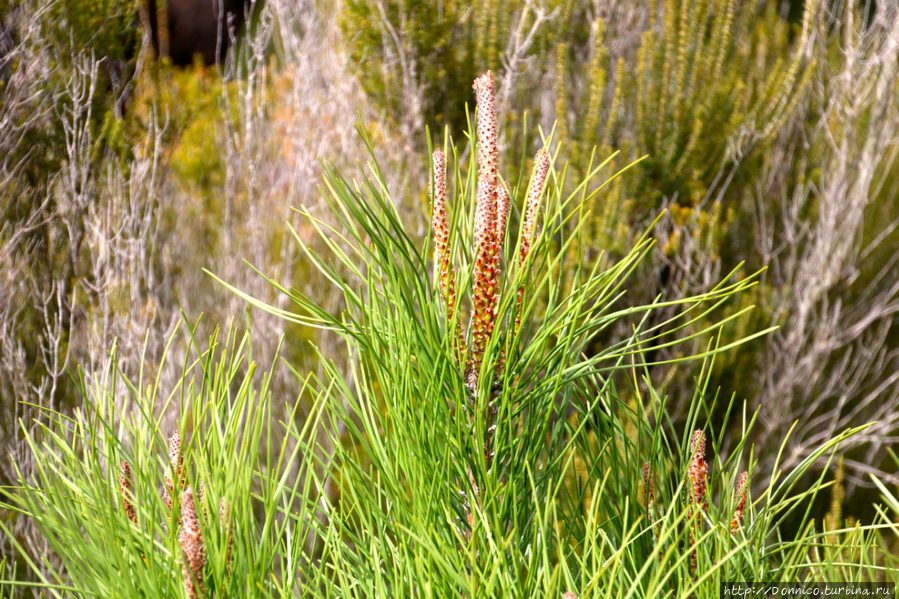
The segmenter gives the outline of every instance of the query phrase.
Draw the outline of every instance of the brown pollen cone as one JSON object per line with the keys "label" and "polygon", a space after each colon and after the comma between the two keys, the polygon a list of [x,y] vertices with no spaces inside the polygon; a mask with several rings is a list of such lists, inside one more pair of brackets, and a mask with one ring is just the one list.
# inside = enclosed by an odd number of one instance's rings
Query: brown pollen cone
{"label": "brown pollen cone", "polygon": [[[446,307],[447,331],[455,315],[456,305],[455,273],[451,260],[449,248],[449,229],[446,208],[446,160],[444,152],[439,149],[433,152],[432,214],[432,221],[436,250],[435,259],[441,293]],[[461,327],[461,321],[457,321],[455,333],[455,345],[457,356],[461,359],[465,351],[464,342]]]}
{"label": "brown pollen cone", "polygon": [[179,480],[179,489],[181,485],[181,473],[183,465],[183,457],[181,453],[182,445],[182,440],[179,432],[175,430],[170,437],[168,443],[168,454],[171,471],[171,477],[166,477],[166,486],[163,498],[166,506],[170,510],[172,509],[174,493],[175,493],[174,481]]}
{"label": "brown pollen cone", "polygon": [[705,507],[706,484],[707,474],[707,465],[705,459],[705,441],[703,432],[698,430],[693,433],[690,448],[691,461],[688,472],[692,487],[691,492],[691,500],[703,510]]}
{"label": "brown pollen cone", "polygon": [[536,156],[534,167],[531,178],[531,184],[522,232],[522,239],[520,257],[523,263],[528,256],[537,228],[537,220],[542,196],[548,175],[550,163],[550,158],[548,153],[545,149],[541,149]]}
{"label": "brown pollen cone", "polygon": [[119,485],[122,497],[124,512],[130,521],[137,525],[136,509],[133,503],[134,498],[132,480],[132,473],[130,465],[127,461],[122,461],[120,466]]}
{"label": "brown pollen cone", "polygon": [[[541,199],[548,175],[550,163],[548,153],[542,148],[535,157],[535,163],[531,178],[531,185],[523,223],[519,257],[522,268],[526,264],[537,228],[537,221]],[[516,334],[520,328],[521,322],[521,310],[524,298],[524,283],[519,287],[517,297],[516,316],[514,330]]]}
{"label": "brown pollen cone", "polygon": [[[661,535],[660,524],[655,517],[655,500],[654,475],[652,471],[650,462],[646,462],[642,468],[642,476],[644,481],[645,493],[645,502],[649,523],[652,528],[654,537],[657,543],[660,541]],[[659,558],[662,559],[664,553],[663,548],[659,545]]]}
{"label": "brown pollen cone", "polygon": [[746,504],[748,489],[747,485],[748,473],[744,471],[739,475],[735,491],[735,496],[736,505],[733,517],[731,523],[731,533],[736,534],[743,520]]}
{"label": "brown pollen cone", "polygon": [[496,300],[497,282],[494,256],[497,252],[496,225],[497,186],[498,179],[497,170],[498,155],[497,144],[497,120],[492,73],[488,72],[474,81],[478,113],[477,120],[477,148],[478,176],[475,217],[475,257],[473,291],[473,344],[469,369],[470,386],[477,387],[477,376],[486,346],[493,329],[493,306]]}
{"label": "brown pollen cone", "polygon": [[642,468],[642,476],[644,481],[645,491],[645,503],[648,511],[654,503],[654,479],[650,463],[646,462]]}
{"label": "brown pollen cone", "polygon": [[455,302],[454,280],[448,249],[449,233],[446,210],[446,160],[443,151],[438,149],[433,152],[432,220],[436,250],[436,262],[442,294],[446,303],[448,321],[453,318]]}
{"label": "brown pollen cone", "polygon": [[183,555],[182,566],[184,582],[188,597],[192,599],[199,599],[204,595],[203,582],[203,571],[206,562],[206,558],[203,537],[201,532],[192,490],[188,488],[182,493],[181,502],[181,517],[182,521],[179,539]]}
{"label": "brown pollen cone", "polygon": [[[688,535],[689,546],[693,546],[696,536],[699,521],[691,521],[695,513],[692,508],[697,505],[700,511],[705,510],[705,504],[707,469],[707,465],[705,461],[705,444],[704,433],[700,430],[696,430],[691,438],[690,451],[691,460],[688,470],[688,475],[691,483],[690,496],[690,511],[691,529]],[[693,549],[690,557],[691,573],[695,574],[697,569],[697,550]]]}

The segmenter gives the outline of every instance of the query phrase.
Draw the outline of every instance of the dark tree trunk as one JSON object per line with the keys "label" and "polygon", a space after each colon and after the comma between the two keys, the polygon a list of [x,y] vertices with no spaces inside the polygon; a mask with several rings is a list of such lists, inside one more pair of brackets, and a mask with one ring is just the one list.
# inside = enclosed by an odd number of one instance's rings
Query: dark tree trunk
{"label": "dark tree trunk", "polygon": [[250,5],[250,0],[146,0],[146,15],[151,30],[153,43],[158,55],[168,56],[174,65],[183,66],[193,64],[195,54],[200,56],[204,64],[211,65],[223,60],[229,46],[229,29],[238,30],[243,25],[245,8]]}

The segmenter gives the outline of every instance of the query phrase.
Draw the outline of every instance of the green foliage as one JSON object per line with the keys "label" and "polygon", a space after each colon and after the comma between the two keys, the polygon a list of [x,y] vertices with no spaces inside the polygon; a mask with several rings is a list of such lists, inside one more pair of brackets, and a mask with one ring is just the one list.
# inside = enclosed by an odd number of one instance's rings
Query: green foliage
{"label": "green foliage", "polygon": [[[868,59],[877,64],[878,33],[867,27],[892,13],[878,3],[802,1],[787,4],[778,0],[649,0],[611,5],[582,1],[538,3],[550,19],[541,23],[521,55],[514,54],[516,34],[527,34],[536,19],[534,2],[481,2],[462,8],[450,2],[441,12],[429,5],[359,1],[344,6],[344,35],[357,71],[370,96],[400,123],[417,97],[427,123],[447,124],[456,131],[466,122],[460,107],[470,98],[468,81],[482,69],[491,68],[506,87],[505,145],[521,148],[520,125],[529,109],[528,122],[556,123],[555,136],[570,158],[569,168],[578,182],[595,168],[598,159],[619,150],[604,174],[642,158],[641,164],[594,196],[583,208],[592,215],[581,224],[588,246],[579,256],[588,263],[622,260],[650,227],[658,246],[639,267],[629,289],[640,302],[677,299],[709,287],[717,275],[743,264],[750,270],[772,267],[763,288],[751,293],[756,312],[743,315],[729,332],[787,323],[804,290],[792,288],[790,263],[814,251],[814,230],[822,222],[821,195],[842,170],[825,166],[839,154],[861,155],[865,127],[879,104],[865,100],[834,99]],[[862,303],[883,289],[896,238],[897,147],[893,143],[879,164],[857,246],[867,248],[829,295],[811,301]],[[734,386],[739,397],[761,397],[779,376],[763,344],[743,347],[717,363],[713,386]],[[664,375],[674,396],[688,395],[696,372],[666,366]],[[608,330],[589,351],[620,339],[627,330]],[[828,372],[852,351],[847,349],[820,367]],[[836,117],[834,111],[844,103],[853,105],[852,116]],[[868,74],[859,87],[875,86]],[[867,50],[847,52],[854,43]],[[443,100],[455,97],[455,109]],[[665,358],[678,357],[664,349]]]}
{"label": "green foliage", "polygon": [[[317,421],[313,412],[302,430],[291,418],[279,423],[270,387],[271,372],[261,374],[253,361],[250,338],[232,332],[213,336],[205,347],[181,332],[171,339],[187,338],[187,356],[178,388],[162,389],[159,379],[128,379],[114,366],[91,384],[83,381],[84,406],[71,417],[52,412],[27,438],[38,465],[34,478],[13,491],[10,509],[33,518],[62,564],[50,567],[50,577],[39,574],[39,585],[51,596],[84,597],[183,597],[182,548],[179,544],[181,502],[185,489],[193,488],[206,558],[203,581],[210,596],[294,596],[299,583],[291,576],[307,559],[302,549],[309,539],[306,519],[315,514],[314,493],[317,484],[311,454],[303,452]],[[184,433],[182,478],[172,474],[165,438],[174,432]],[[125,490],[120,480],[120,464],[130,465],[130,490]],[[166,506],[163,490],[172,483],[173,508]],[[174,424],[164,417],[168,408],[178,409]],[[49,563],[28,561],[36,573]],[[129,519],[126,501],[135,508],[134,520]],[[11,532],[6,524],[0,523],[5,534]]]}
{"label": "green foliage", "polygon": [[[196,189],[208,197],[222,188],[226,178],[224,158],[220,149],[222,142],[221,119],[222,114],[221,97],[224,82],[215,73],[198,65],[193,69],[171,72],[164,87],[161,102],[172,110],[173,116],[172,164],[175,176],[182,185]],[[236,115],[230,115],[232,124],[236,121]],[[224,93],[231,91],[225,86]]]}
{"label": "green foliage", "polygon": [[112,61],[128,61],[134,58],[140,44],[142,31],[136,26],[137,16],[143,0],[57,0],[49,5],[47,13],[47,24],[58,37],[58,43],[70,49],[69,59],[85,51],[91,51]]}
{"label": "green foliage", "polygon": [[[532,94],[552,82],[556,101],[551,114],[536,113],[528,120],[556,119],[558,139],[571,155],[571,167],[581,178],[594,170],[596,157],[610,154],[614,146],[622,151],[609,165],[610,170],[646,156],[640,167],[613,183],[586,206],[594,215],[583,227],[592,247],[584,256],[621,259],[668,201],[671,215],[654,232],[663,255],[672,262],[700,260],[723,263],[726,270],[752,259],[751,204],[742,196],[759,177],[765,148],[773,142],[805,94],[816,63],[802,51],[821,12],[814,1],[805,2],[802,22],[794,27],[780,15],[778,2],[740,3],[733,0],[672,0],[640,3],[619,11],[599,11],[585,2],[549,3],[543,11],[552,18],[539,26],[526,53],[528,71],[505,83],[515,86],[506,135],[518,146],[519,104],[534,109]],[[510,79],[503,60],[512,32],[527,33],[536,18],[530,3],[478,2],[469,13],[451,3],[440,13],[422,5],[384,3],[350,2],[344,10],[344,32],[359,73],[372,97],[394,114],[401,109],[403,94],[410,91],[400,76],[405,73],[386,54],[401,52],[433,102],[451,102],[459,112],[470,95],[468,83],[479,69],[492,68]],[[656,259],[643,263],[636,291],[644,302],[661,293],[665,298],[681,297],[690,281]],[[462,114],[425,101],[425,121],[444,123],[457,130],[466,122]],[[630,44],[612,28],[635,27]],[[746,355],[744,365],[752,364],[756,357]]]}
{"label": "green foliage", "polygon": [[[586,175],[594,146],[605,156],[613,146],[623,149],[625,161],[649,155],[631,195],[640,198],[638,213],[655,212],[662,196],[680,195],[682,206],[696,206],[712,188],[721,167],[763,142],[770,141],[797,106],[815,66],[800,53],[816,17],[816,2],[807,1],[801,31],[796,33],[778,13],[778,2],[767,2],[759,17],[757,3],[740,3],[735,0],[669,0],[662,3],[641,3],[633,9],[642,34],[633,51],[607,47],[606,21],[586,2],[549,2],[540,9],[551,18],[536,29],[524,57],[534,72],[518,81],[513,97],[527,94],[536,81],[555,80],[556,113],[548,115],[558,120],[560,142],[573,142],[571,163]],[[394,2],[380,3],[358,0],[345,4],[341,18],[350,53],[367,91],[398,120],[402,115],[404,94],[414,93],[416,85],[423,86],[426,123],[445,123],[457,131],[465,126],[464,104],[470,99],[470,80],[488,68],[508,76],[503,61],[511,35],[525,36],[538,17],[530,2],[479,2],[474,5],[455,3]],[[520,115],[512,115],[509,133],[514,136]],[[733,145],[742,127],[747,133]],[[721,222],[707,222],[706,229]]]}
{"label": "green foliage", "polygon": [[[324,255],[305,245],[307,257],[343,293],[347,307],[339,314],[329,313],[312,298],[270,280],[299,310],[293,314],[246,296],[254,305],[296,323],[337,333],[354,359],[347,374],[324,355],[322,376],[298,376],[298,393],[312,405],[301,430],[292,407],[287,418],[276,422],[269,385],[273,375],[259,373],[248,337],[214,335],[207,350],[189,342],[181,381],[169,390],[145,375],[131,381],[114,368],[81,387],[86,406],[70,417],[54,412],[25,434],[37,464],[35,476],[8,489],[8,507],[33,520],[62,560],[38,583],[51,596],[188,597],[178,527],[160,494],[171,479],[176,508],[183,488],[204,489],[197,512],[207,560],[201,572],[208,596],[345,597],[557,596],[571,590],[579,597],[627,596],[717,597],[721,582],[737,580],[794,581],[895,579],[895,563],[875,550],[877,525],[823,534],[809,518],[808,506],[824,485],[822,476],[807,487],[799,484],[811,465],[861,429],[846,431],[815,450],[795,470],[760,473],[746,438],[756,418],[744,414],[741,435],[723,456],[724,434],[703,425],[717,399],[708,387],[713,358],[765,331],[723,345],[718,331],[732,317],[721,309],[755,282],[732,274],[708,292],[676,302],[677,316],[653,326],[647,317],[661,305],[621,305],[624,284],[653,243],[644,238],[623,259],[605,269],[568,265],[569,248],[582,247],[581,207],[602,185],[587,178],[569,195],[561,171],[553,171],[539,230],[527,260],[518,262],[519,244],[507,241],[495,330],[487,344],[480,378],[496,383],[469,388],[452,331],[460,317],[448,318],[428,256],[405,225],[382,172],[373,163],[370,176],[351,183],[329,167],[324,186],[338,224],[332,227],[304,212],[331,250]],[[678,344],[692,322],[714,321],[701,335],[706,350],[683,358],[702,361],[685,428],[672,429],[666,398],[652,383],[647,370],[654,349]],[[459,270],[459,298],[470,297],[475,154],[450,147],[453,180],[450,256]],[[733,528],[734,482],[743,468],[769,481],[760,495],[750,497],[744,521]],[[633,335],[591,356],[583,351],[598,330],[626,322]],[[708,477],[693,474],[698,454],[687,447],[693,428],[707,428],[710,446]],[[183,434],[184,479],[167,463],[165,436],[174,429]],[[779,538],[778,527],[793,512],[803,513],[797,538]],[[117,481],[117,467],[124,460],[134,473],[127,486]],[[707,486],[706,500],[693,500],[697,479]],[[528,181],[514,181],[512,198],[523,197]],[[177,423],[167,426],[162,415],[175,408]],[[648,493],[643,463],[653,476],[653,491]],[[568,271],[572,285],[559,285],[560,273]],[[124,499],[136,506],[133,522]],[[492,437],[492,456],[482,450]],[[521,286],[526,302],[514,301]],[[494,429],[486,416],[495,408]],[[523,327],[510,326],[521,314]]]}
{"label": "green foliage", "polygon": [[[584,157],[595,144],[604,152],[610,143],[648,157],[641,175],[633,187],[621,189],[626,196],[640,198],[635,210],[652,210],[664,198],[678,198],[672,209],[680,212],[678,230],[706,236],[728,228],[729,223],[717,202],[708,204],[722,173],[745,161],[736,175],[749,180],[761,163],[754,157],[771,141],[794,110],[808,84],[814,66],[796,49],[804,48],[815,13],[815,2],[806,2],[805,19],[800,40],[791,40],[789,24],[779,16],[774,2],[757,18],[755,4],[730,1],[708,2],[666,1],[658,28],[654,26],[655,12],[650,13],[650,25],[643,35],[634,61],[604,62],[601,30],[598,34],[591,64],[591,78],[603,80],[606,71],[614,71],[616,79],[610,100],[603,89],[591,89],[587,98],[586,125],[574,134]],[[719,253],[720,237],[703,242],[712,253]],[[669,240],[668,252],[677,253],[676,240]],[[599,223],[600,230],[609,229],[611,222]],[[631,106],[632,114],[624,113],[623,106]],[[620,203],[624,197],[607,199]]]}
{"label": "green foliage", "polygon": [[[449,316],[430,262],[431,245],[404,218],[405,199],[391,194],[387,177],[375,162],[368,177],[349,180],[329,165],[323,189],[337,225],[302,210],[303,226],[289,230],[309,258],[296,276],[316,270],[345,301],[335,314],[320,297],[270,282],[294,304],[295,313],[233,291],[292,324],[287,359],[298,372],[307,357],[298,347],[316,327],[344,341],[342,355],[323,355],[316,375],[296,375],[297,403],[271,396],[272,371],[260,373],[249,337],[216,335],[203,350],[190,333],[183,375],[172,389],[145,373],[129,379],[118,368],[76,380],[71,397],[85,405],[74,413],[43,410],[39,420],[19,423],[37,468],[0,491],[1,529],[24,557],[10,514],[29,520],[48,538],[59,561],[34,555],[28,565],[46,596],[185,597],[179,529],[161,496],[169,476],[179,487],[206,488],[198,523],[206,546],[206,596],[323,597],[454,596],[623,596],[718,597],[718,583],[730,580],[896,580],[899,569],[887,545],[899,510],[893,492],[876,480],[889,508],[864,527],[845,524],[835,508],[824,526],[811,517],[829,477],[814,470],[864,427],[838,433],[786,470],[778,465],[793,449],[789,437],[756,449],[750,444],[757,414],[714,391],[749,388],[760,345],[744,343],[767,332],[775,293],[737,267],[754,235],[750,196],[778,136],[787,136],[798,103],[817,119],[825,106],[808,101],[809,80],[840,55],[837,47],[811,61],[800,49],[819,13],[809,2],[803,23],[793,27],[767,2],[759,16],[754,3],[711,0],[671,0],[647,13],[643,37],[629,50],[607,44],[606,20],[588,28],[590,7],[574,2],[552,3],[528,50],[538,81],[553,81],[555,102],[540,119],[560,117],[555,135],[573,162],[554,168],[531,258],[519,259],[529,153],[507,159],[514,215],[501,251],[496,325],[478,375],[494,384],[469,387],[467,361],[453,332],[473,311],[475,150],[446,143],[450,157],[450,257],[457,270],[460,310]],[[426,118],[462,129],[474,73],[499,68],[512,30],[526,31],[538,18],[521,3],[457,5],[358,2],[345,4],[342,23],[367,91],[399,122],[406,117],[403,91],[427,83]],[[100,86],[87,128],[89,183],[123,153],[146,113],[161,108],[173,117],[161,151],[178,187],[197,202],[162,215],[198,237],[190,242],[214,255],[223,202],[234,200],[239,220],[243,190],[224,196],[227,164],[217,143],[229,87],[215,76],[163,67],[144,78],[134,120],[125,126],[110,109],[118,96]],[[26,220],[34,199],[59,193],[46,174],[61,172],[64,135],[46,120],[24,138],[38,148],[3,206],[11,223]],[[124,61],[130,54],[107,35],[106,17],[73,1],[53,5],[59,48],[77,47],[82,56],[94,41]],[[81,274],[58,232],[44,228],[34,235],[54,279],[71,284]],[[697,245],[728,274],[697,286],[673,267],[664,282],[659,259],[673,263]],[[692,503],[690,435],[699,428],[709,437],[707,509]],[[824,152],[819,142],[790,170],[785,189],[817,180]],[[186,479],[181,483],[167,465],[165,438],[174,429],[185,435]],[[735,482],[743,469],[756,481],[742,525],[732,532]],[[122,460],[132,466],[136,522],[130,521],[116,477]],[[512,149],[551,145],[513,127],[522,117],[512,114],[505,133]],[[37,317],[22,324],[32,357],[41,351]],[[127,314],[130,292],[110,286],[108,306]],[[888,184],[876,198],[885,223],[895,211]],[[51,86],[68,79],[69,56],[59,56]],[[101,4],[120,26],[125,3]],[[697,376],[672,380],[665,369],[680,365]],[[864,232],[874,240],[884,229],[875,221]],[[762,454],[775,457],[773,469],[758,468]],[[277,237],[262,251],[278,255],[282,241]],[[513,105],[526,94],[524,85],[511,93]],[[660,217],[659,204],[679,199]]]}
{"label": "green foliage", "polygon": [[[580,246],[579,207],[596,189],[587,179],[569,196],[561,178],[549,189],[544,230],[527,265],[514,261],[519,249],[509,240],[496,324],[479,376],[497,381],[470,394],[452,331],[459,316],[448,318],[435,280],[428,273],[428,252],[419,250],[388,193],[383,175],[374,164],[371,177],[351,183],[331,169],[326,184],[340,227],[320,226],[323,238],[341,240],[326,257],[307,248],[310,259],[344,292],[348,307],[338,316],[323,311],[313,299],[269,281],[292,299],[300,311],[290,314],[247,297],[253,304],[289,320],[336,332],[359,359],[348,377],[331,365],[321,385],[331,391],[324,418],[332,434],[333,462],[341,493],[321,534],[343,538],[323,554],[333,562],[334,578],[325,589],[328,596],[553,596],[569,589],[584,597],[637,593],[641,596],[717,596],[719,582],[754,577],[770,581],[850,577],[874,580],[879,566],[871,553],[874,528],[846,541],[859,556],[851,565],[809,559],[809,551],[822,542],[806,510],[824,481],[800,489],[797,484],[815,461],[834,449],[852,430],[826,443],[795,470],[771,472],[769,489],[754,501],[745,531],[732,535],[733,484],[740,469],[753,467],[752,451],[744,445],[753,421],[747,421],[729,456],[720,455],[724,433],[713,433],[710,494],[721,498],[699,521],[682,498],[687,479],[689,429],[706,419],[716,403],[707,390],[712,363],[705,362],[695,390],[685,432],[670,431],[665,397],[655,391],[647,375],[647,356],[660,346],[679,344],[675,334],[696,321],[715,320],[702,336],[714,334],[730,317],[715,316],[728,299],[753,286],[752,278],[720,284],[707,294],[675,302],[681,313],[663,324],[647,325],[654,306],[613,307],[627,278],[651,245],[644,240],[609,270],[589,270],[565,261],[567,246]],[[474,200],[474,164],[456,164],[450,253],[461,274],[459,298],[471,295],[472,232],[469,228]],[[599,331],[623,320],[631,324],[633,336],[594,355],[584,355],[586,344]],[[657,473],[659,512],[648,521],[640,480],[644,461]],[[801,535],[791,540],[777,538],[778,526],[797,509],[802,519]],[[519,332],[509,325],[516,319],[515,291],[521,284],[530,298],[522,307],[527,324]],[[700,357],[710,358],[758,334],[725,346],[711,340]],[[565,271],[574,273],[570,293],[557,282]],[[507,359],[500,375],[493,365],[501,354]],[[520,180],[513,187],[517,197],[527,185]],[[490,425],[488,405],[495,411],[495,430]],[[357,276],[341,277],[344,267]],[[574,236],[564,234],[573,221]]]}
{"label": "green foliage", "polygon": [[74,69],[81,67],[78,61],[90,56],[103,60],[99,69],[92,98],[92,116],[96,130],[96,152],[112,150],[125,157],[129,156],[130,144],[125,132],[122,107],[133,75],[143,33],[138,20],[138,12],[143,0],[53,0],[41,12],[41,26],[46,32],[49,45],[50,77],[46,82],[46,93],[52,93],[53,87],[64,85]]}
{"label": "green foliage", "polygon": [[[452,0],[438,4],[417,0],[412,2],[351,0],[342,5],[340,20],[351,58],[366,90],[397,121],[403,118],[406,107],[403,95],[411,91],[410,86],[422,85],[425,91],[423,111],[424,123],[443,123],[458,131],[466,127],[465,105],[471,100],[471,83],[480,72],[500,69],[502,57],[509,33],[517,27],[526,31],[536,19],[534,11],[521,12],[524,2],[501,3],[494,0],[485,0],[474,3]],[[534,38],[534,45],[545,50],[552,47],[555,32],[541,32]],[[571,10],[569,0],[552,0],[544,4],[546,11],[560,13]],[[556,22],[565,23],[564,15],[560,15]]]}

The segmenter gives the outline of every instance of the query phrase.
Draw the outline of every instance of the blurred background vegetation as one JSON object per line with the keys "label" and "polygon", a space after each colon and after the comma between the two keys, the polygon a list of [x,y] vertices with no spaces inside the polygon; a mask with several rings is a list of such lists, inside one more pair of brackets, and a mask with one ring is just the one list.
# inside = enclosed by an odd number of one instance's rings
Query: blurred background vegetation
{"label": "blurred background vegetation", "polygon": [[[242,261],[340,310],[342,299],[309,271],[283,223],[296,222],[290,206],[306,206],[323,218],[320,160],[330,160],[350,172],[366,154],[353,129],[358,117],[369,131],[391,184],[423,238],[427,233],[427,128],[440,143],[444,129],[461,139],[474,101],[470,81],[489,68],[497,77],[503,171],[517,179],[540,140],[523,134],[525,122],[555,133],[573,185],[616,149],[609,173],[647,157],[592,200],[587,260],[612,264],[647,230],[657,244],[628,291],[628,302],[668,301],[704,291],[741,263],[745,275],[765,268],[760,285],[727,309],[757,308],[729,324],[726,339],[778,324],[779,331],[719,359],[711,386],[761,412],[755,441],[764,473],[795,422],[783,460],[789,468],[845,427],[875,420],[879,423],[842,448],[842,516],[865,517],[873,500],[869,472],[898,482],[888,454],[899,429],[899,165],[899,10],[894,4],[831,0],[518,0],[510,1],[274,0],[242,6],[250,20],[233,17],[231,50],[220,64],[174,64],[151,33],[182,0],[154,3],[137,0],[1,0],[0,20],[0,448],[13,459],[0,461],[0,484],[10,484],[15,466],[27,472],[30,463],[17,422],[40,418],[42,407],[73,409],[79,402],[71,373],[103,373],[114,340],[127,369],[155,372],[168,337],[182,313],[212,323],[234,319],[253,327],[255,348],[271,357],[284,334],[287,360],[301,371],[319,369],[306,332],[254,313],[203,274],[204,267],[257,297],[283,303]],[[682,345],[656,353],[648,372],[676,407],[690,400],[695,372],[665,362],[696,348]],[[15,522],[17,533],[36,554],[47,547],[27,522]],[[292,377],[283,374],[274,387],[286,398],[295,393]],[[598,348],[628,333],[618,329],[594,340]]]}

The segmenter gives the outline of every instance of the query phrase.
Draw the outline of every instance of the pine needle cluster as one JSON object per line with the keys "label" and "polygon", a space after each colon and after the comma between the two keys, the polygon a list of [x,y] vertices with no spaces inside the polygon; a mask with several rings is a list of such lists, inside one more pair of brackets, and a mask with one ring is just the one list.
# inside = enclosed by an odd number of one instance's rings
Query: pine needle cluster
{"label": "pine needle cluster", "polygon": [[[581,261],[587,204],[609,181],[595,181],[601,165],[582,180],[565,181],[570,171],[553,160],[551,136],[523,144],[522,156],[535,156],[529,181],[499,176],[492,79],[488,73],[476,82],[478,113],[471,151],[459,151],[447,133],[443,150],[433,153],[433,245],[407,225],[375,160],[369,174],[350,180],[329,166],[324,186],[336,219],[332,226],[299,209],[323,238],[329,253],[317,252],[291,227],[309,262],[330,280],[346,301],[339,312],[330,311],[308,295],[266,278],[294,307],[272,306],[221,280],[254,308],[335,336],[352,359],[346,371],[322,352],[321,371],[306,375],[294,371],[299,401],[292,404],[271,395],[272,370],[260,372],[249,335],[217,335],[201,350],[190,332],[183,377],[174,390],[125,378],[116,368],[83,388],[87,408],[73,417],[55,412],[26,437],[39,466],[32,481],[21,477],[8,506],[34,521],[61,560],[59,568],[30,564],[45,588],[80,597],[418,597],[713,597],[726,581],[869,580],[896,577],[895,560],[880,549],[879,529],[895,526],[886,518],[830,541],[806,514],[794,539],[778,536],[786,517],[809,506],[824,486],[823,479],[807,483],[812,466],[865,427],[847,430],[812,450],[798,467],[759,473],[753,447],[746,444],[757,415],[746,415],[724,458],[721,433],[707,425],[719,399],[708,383],[717,356],[768,331],[733,340],[720,338],[725,324],[741,314],[724,308],[757,281],[734,270],[704,293],[660,305],[629,303],[626,282],[653,246],[645,235],[619,260],[605,267]],[[672,423],[664,390],[649,374],[659,348],[677,348],[696,338],[706,349],[677,358],[700,365],[685,428]],[[162,438],[164,416],[157,407],[177,402],[182,438]],[[610,326],[631,331],[621,340],[587,351]],[[767,480],[763,493],[748,493],[748,471]],[[722,408],[729,417],[737,402],[732,397]],[[674,316],[651,320],[661,307]],[[712,323],[694,334],[695,322]]]}

